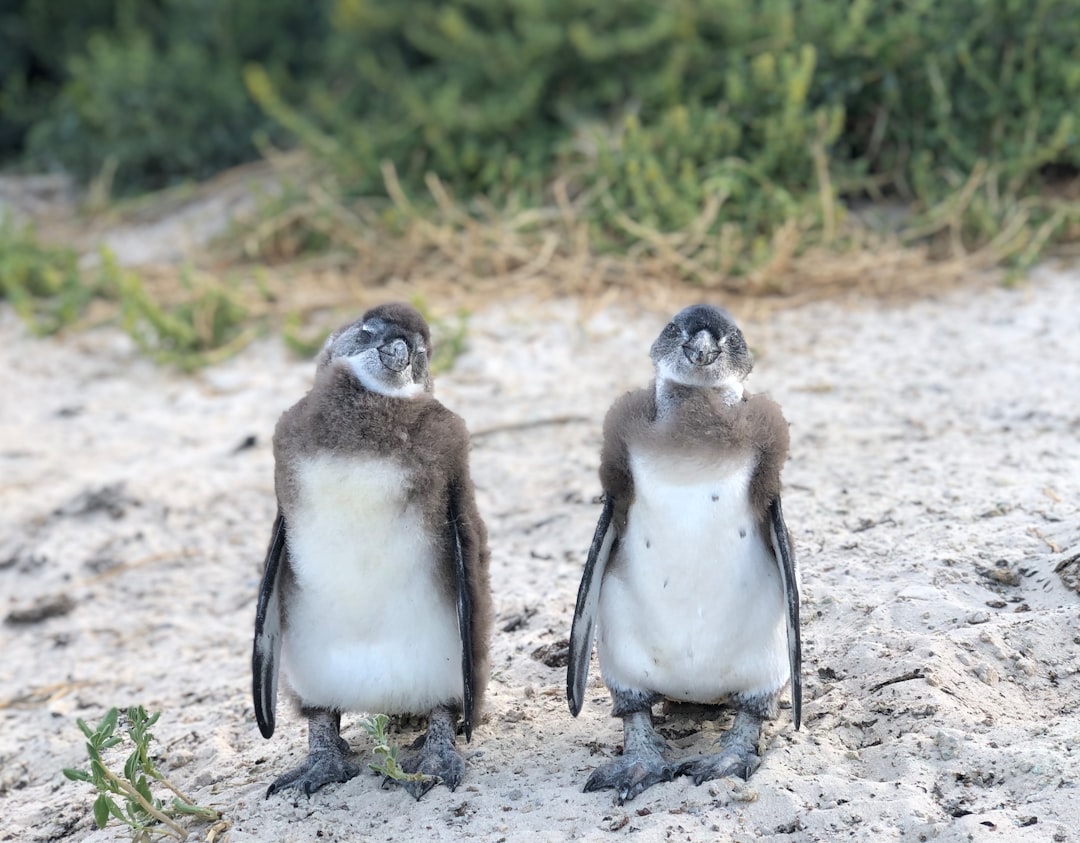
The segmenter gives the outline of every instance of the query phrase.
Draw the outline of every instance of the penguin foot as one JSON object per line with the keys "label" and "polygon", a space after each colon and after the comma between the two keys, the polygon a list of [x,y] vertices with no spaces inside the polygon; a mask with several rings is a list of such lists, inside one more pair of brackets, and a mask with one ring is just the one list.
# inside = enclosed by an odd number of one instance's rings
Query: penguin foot
{"label": "penguin foot", "polygon": [[713,755],[706,755],[687,760],[679,766],[678,774],[691,777],[695,785],[699,785],[706,781],[730,776],[748,779],[761,764],[761,758],[753,747],[729,749]]}
{"label": "penguin foot", "polygon": [[331,750],[317,753],[311,753],[303,764],[279,777],[269,787],[266,794],[267,797],[285,789],[296,788],[309,796],[325,785],[336,782],[345,782],[359,774],[359,766],[347,760],[343,754]]}
{"label": "penguin foot", "polygon": [[321,708],[310,708],[305,710],[308,715],[308,737],[309,753],[304,763],[276,779],[268,788],[266,795],[268,797],[282,790],[296,788],[309,796],[325,785],[334,782],[344,782],[358,775],[360,767],[348,760],[351,754],[349,743],[340,736],[340,712]]}
{"label": "penguin foot", "polygon": [[465,761],[453,745],[432,746],[426,741],[423,749],[401,763],[402,769],[408,773],[418,773],[424,776],[422,780],[400,783],[417,801],[438,783],[444,784],[450,791],[454,791],[460,785],[465,773]]}
{"label": "penguin foot", "polygon": [[455,747],[455,716],[449,709],[439,707],[433,711],[429,717],[428,729],[417,750],[400,764],[405,773],[420,774],[423,778],[413,781],[392,780],[394,784],[400,785],[418,801],[437,784],[442,783],[452,792],[457,789],[465,775],[465,761]]}
{"label": "penguin foot", "polygon": [[623,755],[594,770],[587,781],[584,790],[588,792],[606,789],[616,790],[618,804],[631,800],[657,782],[673,780],[676,770],[666,759],[664,753],[669,747],[652,726],[651,708],[641,709],[623,714],[624,744]]}
{"label": "penguin foot", "polygon": [[622,804],[633,799],[649,787],[659,782],[669,781],[673,779],[676,770],[659,754],[640,753],[631,755],[624,755],[594,770],[585,784],[584,791],[589,792],[607,789],[615,789],[618,803]]}
{"label": "penguin foot", "polygon": [[691,777],[697,786],[705,781],[730,776],[737,776],[747,780],[762,763],[757,747],[761,732],[762,718],[759,713],[742,708],[737,713],[730,730],[724,734],[720,741],[720,752],[687,760],[679,766],[679,774]]}

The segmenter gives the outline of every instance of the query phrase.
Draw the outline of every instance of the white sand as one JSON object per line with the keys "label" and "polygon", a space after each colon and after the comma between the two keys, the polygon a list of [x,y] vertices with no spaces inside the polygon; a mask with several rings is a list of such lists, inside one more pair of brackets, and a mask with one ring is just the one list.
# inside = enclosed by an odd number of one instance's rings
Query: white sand
{"label": "white sand", "polygon": [[[141,360],[112,330],[45,342],[29,338],[8,308],[0,309],[0,613],[66,595],[75,603],[69,612],[34,624],[0,625],[0,840],[124,840],[125,830],[93,831],[90,787],[66,782],[59,770],[85,760],[74,718],[98,719],[108,706],[141,703],[164,714],[157,728],[164,768],[200,801],[224,810],[233,842],[333,840],[858,840],[1080,841],[1080,599],[1052,568],[1077,552],[1080,513],[1080,276],[1046,271],[1018,290],[961,291],[910,306],[820,304],[743,325],[758,362],[748,386],[778,399],[793,427],[784,506],[803,570],[806,699],[803,730],[795,734],[787,709],[765,730],[763,765],[750,782],[662,783],[623,807],[608,793],[582,794],[587,772],[617,751],[622,738],[594,664],[586,707],[575,721],[566,711],[564,669],[547,667],[530,654],[567,636],[579,576],[595,522],[600,421],[616,395],[649,379],[647,347],[665,319],[657,314],[602,315],[581,323],[572,304],[505,307],[474,315],[467,354],[437,382],[436,395],[465,417],[476,435],[472,465],[491,539],[498,622],[486,716],[464,752],[469,773],[456,794],[438,787],[418,803],[366,774],[308,797],[262,796],[269,781],[302,758],[307,745],[303,721],[285,706],[272,742],[259,736],[250,704],[250,640],[260,568],[274,509],[270,438],[277,416],[307,389],[312,369],[268,339],[224,365],[187,379]],[[700,750],[717,728],[680,712],[661,724],[682,754]],[[343,733],[365,762],[371,745],[350,717]],[[499,425],[562,417],[562,423],[498,432]],[[522,612],[533,613],[513,632],[499,630]],[[85,494],[122,483],[97,500]],[[256,446],[232,453],[251,434]]]}

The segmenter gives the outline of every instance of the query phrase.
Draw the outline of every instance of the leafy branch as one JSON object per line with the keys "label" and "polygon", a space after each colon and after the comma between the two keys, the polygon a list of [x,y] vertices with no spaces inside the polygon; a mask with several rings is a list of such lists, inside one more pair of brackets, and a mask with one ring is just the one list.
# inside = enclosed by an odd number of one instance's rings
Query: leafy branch
{"label": "leafy branch", "polygon": [[[150,728],[159,720],[160,712],[151,715],[141,706],[127,708],[123,729],[134,748],[128,756],[121,775],[111,770],[104,758],[105,753],[121,744],[125,738],[116,732],[121,717],[116,707],[111,708],[94,729],[81,719],[76,721],[87,740],[86,745],[90,769],[63,768],[63,773],[69,780],[90,783],[99,791],[93,805],[95,824],[104,829],[111,817],[132,828],[133,840],[143,843],[150,840],[150,833],[173,836],[180,840],[187,839],[188,832],[176,819],[185,816],[208,822],[221,822],[221,814],[213,808],[199,806],[171,782],[155,765],[150,756],[150,744],[153,738]],[[173,795],[171,803],[155,796],[151,790],[151,781],[167,788]]]}
{"label": "leafy branch", "polygon": [[391,718],[384,714],[378,714],[359,721],[360,725],[372,739],[374,744],[373,748],[377,761],[368,765],[370,769],[396,782],[422,782],[436,778],[419,772],[407,773],[398,762],[399,747],[390,743],[386,730]]}

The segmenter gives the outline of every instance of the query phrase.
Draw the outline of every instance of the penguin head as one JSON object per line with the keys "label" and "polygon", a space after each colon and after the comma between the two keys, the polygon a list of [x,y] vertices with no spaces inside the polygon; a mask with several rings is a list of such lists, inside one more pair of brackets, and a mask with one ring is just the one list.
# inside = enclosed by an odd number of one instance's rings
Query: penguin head
{"label": "penguin head", "polygon": [[702,304],[688,307],[679,312],[663,330],[652,346],[650,355],[656,369],[658,381],[668,381],[686,386],[720,389],[742,396],[742,382],[752,370],[753,360],[742,333],[729,313],[717,307]]}
{"label": "penguin head", "polygon": [[335,363],[348,367],[363,386],[370,391],[394,397],[413,397],[434,390],[429,367],[431,345],[428,325],[418,311],[406,304],[394,303],[372,308],[360,319],[344,327],[329,337],[318,359],[317,367],[319,371]]}

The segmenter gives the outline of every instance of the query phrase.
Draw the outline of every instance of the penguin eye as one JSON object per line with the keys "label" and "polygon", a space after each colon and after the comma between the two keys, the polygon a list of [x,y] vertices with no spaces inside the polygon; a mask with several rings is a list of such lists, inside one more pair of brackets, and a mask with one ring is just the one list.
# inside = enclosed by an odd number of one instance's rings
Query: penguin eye
{"label": "penguin eye", "polygon": [[359,337],[359,341],[363,344],[368,344],[372,341],[374,334],[369,330],[365,328],[360,331]]}

